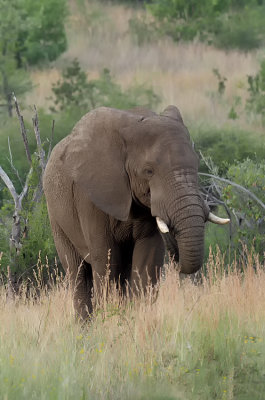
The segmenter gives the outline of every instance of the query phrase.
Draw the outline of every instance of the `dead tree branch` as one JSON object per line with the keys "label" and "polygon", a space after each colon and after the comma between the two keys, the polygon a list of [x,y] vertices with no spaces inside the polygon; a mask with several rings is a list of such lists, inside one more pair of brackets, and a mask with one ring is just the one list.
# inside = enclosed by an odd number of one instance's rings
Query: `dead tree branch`
{"label": "dead tree branch", "polygon": [[46,162],[46,164],[48,160],[49,160],[52,148],[52,146],[54,138],[54,134],[55,120],[53,120],[52,125],[51,137],[50,140],[48,153]]}
{"label": "dead tree branch", "polygon": [[23,185],[18,171],[15,167],[13,163],[13,159],[10,143],[10,139],[8,136],[8,142],[9,154],[10,158],[8,159],[11,166],[11,167],[15,173],[20,183],[21,187],[23,187]]}
{"label": "dead tree branch", "polygon": [[32,117],[34,131],[36,139],[37,146],[40,163],[42,174],[43,175],[46,165],[45,156],[45,152],[43,149],[43,148],[40,136],[39,126],[37,110],[35,104],[34,106],[35,114],[33,118]]}
{"label": "dead tree branch", "polygon": [[0,165],[0,176],[7,187],[14,201],[16,209],[18,207],[19,203],[19,197],[11,180],[6,173],[2,168]]}
{"label": "dead tree branch", "polygon": [[225,183],[235,187],[236,188],[244,192],[245,193],[254,200],[265,210],[265,204],[255,195],[250,191],[244,187],[234,182],[224,178],[222,178],[218,176],[206,173],[199,173],[200,177],[201,176],[209,177],[213,179],[218,180]]}
{"label": "dead tree branch", "polygon": [[13,100],[14,98],[16,112],[20,123],[20,128],[23,140],[27,158],[30,164],[32,163],[30,151],[27,137],[26,130],[23,117],[20,112],[19,106],[15,95],[13,92]]}

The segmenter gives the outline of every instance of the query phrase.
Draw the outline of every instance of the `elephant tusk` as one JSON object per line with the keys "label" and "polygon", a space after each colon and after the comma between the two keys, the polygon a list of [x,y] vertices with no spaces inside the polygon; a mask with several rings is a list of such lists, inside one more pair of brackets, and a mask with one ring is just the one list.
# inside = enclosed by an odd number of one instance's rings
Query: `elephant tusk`
{"label": "elephant tusk", "polygon": [[169,228],[168,227],[164,221],[158,217],[156,217],[156,221],[159,229],[162,233],[167,233],[169,232]]}
{"label": "elephant tusk", "polygon": [[209,221],[213,223],[222,225],[226,224],[230,222],[230,219],[227,219],[221,218],[217,216],[210,212],[208,216],[208,221]]}

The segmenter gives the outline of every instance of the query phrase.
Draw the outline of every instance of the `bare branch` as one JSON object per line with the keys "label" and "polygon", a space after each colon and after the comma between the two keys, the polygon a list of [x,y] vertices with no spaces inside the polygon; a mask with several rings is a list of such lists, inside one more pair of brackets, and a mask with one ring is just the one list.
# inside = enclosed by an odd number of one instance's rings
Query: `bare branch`
{"label": "bare branch", "polygon": [[8,176],[2,168],[0,165],[0,176],[4,182],[13,198],[15,204],[16,210],[19,206],[19,197],[14,186],[12,182]]}
{"label": "bare branch", "polygon": [[20,208],[22,207],[22,203],[23,199],[27,193],[28,191],[28,189],[29,181],[32,175],[33,169],[33,167],[31,167],[29,172],[28,172],[25,184],[21,193],[19,196],[19,200]]}
{"label": "bare branch", "polygon": [[8,159],[10,163],[11,167],[15,173],[22,187],[23,187],[23,185],[20,177],[19,174],[18,170],[16,169],[13,163],[12,150],[11,152],[10,139],[8,135],[8,145],[10,158]]}
{"label": "bare branch", "polygon": [[244,187],[234,182],[224,178],[210,174],[204,173],[199,173],[199,175],[209,177],[220,181],[228,184],[235,187],[240,190],[244,192],[250,197],[254,200],[264,209],[265,209],[265,204],[255,195],[250,191]]}
{"label": "bare branch", "polygon": [[35,115],[32,120],[37,144],[38,151],[42,173],[43,175],[46,166],[45,157],[45,153],[42,146],[40,135],[38,117],[37,110],[35,105],[34,104]]}
{"label": "bare branch", "polygon": [[29,146],[27,137],[26,130],[23,117],[20,112],[19,106],[15,95],[13,92],[13,100],[14,98],[16,112],[20,123],[20,128],[23,140],[27,158],[30,164],[31,164],[32,160],[31,159],[31,155],[29,150]]}
{"label": "bare branch", "polygon": [[48,153],[47,160],[45,161],[48,161],[49,160],[52,148],[53,141],[54,137],[54,132],[55,120],[53,120],[52,125],[52,129],[50,141]]}

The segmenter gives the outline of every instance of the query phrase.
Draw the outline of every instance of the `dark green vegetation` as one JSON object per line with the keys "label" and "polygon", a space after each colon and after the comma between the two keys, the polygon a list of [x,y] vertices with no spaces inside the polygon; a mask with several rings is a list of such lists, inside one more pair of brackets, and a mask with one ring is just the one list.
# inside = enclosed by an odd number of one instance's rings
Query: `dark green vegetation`
{"label": "dark green vegetation", "polygon": [[[214,1],[210,0],[204,0],[200,1],[192,0],[185,1],[181,0],[154,0],[142,2],[130,0],[124,0],[123,3],[140,4],[146,5],[146,8],[155,18],[156,23],[147,24],[144,19],[139,19],[131,24],[135,27],[137,24],[139,29],[141,25],[145,26],[147,31],[151,29],[153,36],[160,35],[169,35],[175,41],[189,41],[195,38],[221,48],[230,49],[239,49],[245,51],[258,48],[264,44],[264,39],[265,29],[264,25],[265,11],[265,4],[263,0],[218,0]],[[143,28],[139,30],[139,42],[145,40],[144,36],[141,32]]]}
{"label": "dark green vegetation", "polygon": [[152,88],[148,88],[143,85],[136,85],[124,91],[113,79],[109,70],[105,68],[101,73],[99,78],[88,81],[86,74],[80,67],[78,60],[74,60],[71,65],[64,70],[62,74],[62,80],[53,85],[54,101],[55,106],[50,108],[52,112],[69,110],[76,107],[80,110],[81,114],[100,106],[111,107],[121,109],[129,109],[139,105],[145,107],[155,108],[160,102],[159,96],[155,94]]}
{"label": "dark green vegetation", "polygon": [[66,50],[66,36],[64,24],[67,13],[66,0],[41,0],[37,2],[33,0],[0,0],[0,98],[0,111],[4,112],[8,111],[9,116],[12,116],[12,107],[11,94],[14,90],[17,96],[22,94],[29,90],[32,86],[26,70],[29,65],[39,65],[56,59],[60,54]]}

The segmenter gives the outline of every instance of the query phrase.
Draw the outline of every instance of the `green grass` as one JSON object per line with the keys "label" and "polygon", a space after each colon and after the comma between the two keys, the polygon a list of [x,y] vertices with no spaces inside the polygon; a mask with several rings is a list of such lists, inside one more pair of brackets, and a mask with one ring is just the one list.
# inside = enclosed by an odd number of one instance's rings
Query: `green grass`
{"label": "green grass", "polygon": [[[114,289],[108,301],[102,298],[97,306],[93,322],[82,325],[76,321],[72,308],[71,297],[65,282],[59,282],[49,294],[43,289],[38,300],[33,292],[29,298],[22,296],[10,304],[6,304],[5,291],[2,287],[0,307],[0,398],[7,399],[190,399],[264,399],[265,387],[265,289],[265,272],[254,257],[250,257],[243,276],[232,267],[226,276],[222,274],[222,260],[219,255],[215,259],[211,256],[208,263],[208,278],[203,277],[202,284],[196,286],[188,279],[180,281],[177,273],[171,265],[161,286],[156,302],[150,290],[150,295],[122,303]],[[253,272],[253,261],[257,272]]]}

